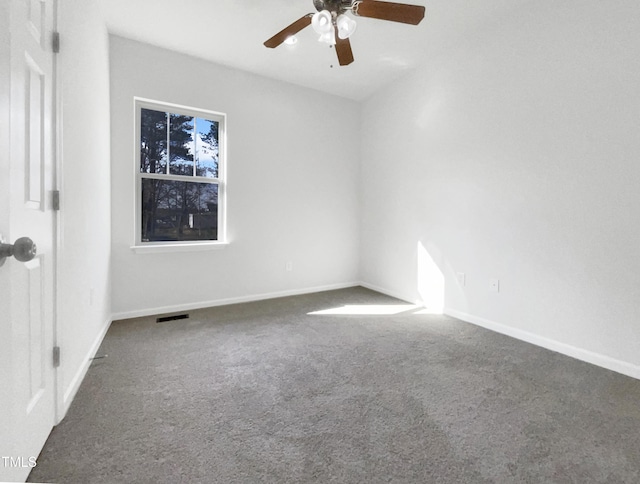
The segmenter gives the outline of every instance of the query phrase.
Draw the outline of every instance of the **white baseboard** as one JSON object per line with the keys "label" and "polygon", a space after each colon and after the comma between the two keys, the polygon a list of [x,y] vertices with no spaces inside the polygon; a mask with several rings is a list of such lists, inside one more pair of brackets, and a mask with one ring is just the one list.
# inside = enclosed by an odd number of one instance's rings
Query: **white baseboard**
{"label": "white baseboard", "polygon": [[481,327],[542,347],[585,362],[590,363],[633,378],[640,379],[640,366],[567,344],[563,343],[522,330],[466,313],[450,308],[445,308],[444,314]]}
{"label": "white baseboard", "polygon": [[61,411],[58,416],[58,423],[64,418],[88,370],[93,358],[98,350],[113,320],[109,317],[103,324],[93,343],[89,349],[85,357],[81,366],[79,367],[66,390],[64,391]]}
{"label": "white baseboard", "polygon": [[361,285],[357,282],[347,282],[328,285],[281,291],[229,298],[159,307],[114,313],[111,319],[117,320],[151,316],[206,308],[247,302],[251,302],[276,298],[306,294],[331,290],[341,289]]}

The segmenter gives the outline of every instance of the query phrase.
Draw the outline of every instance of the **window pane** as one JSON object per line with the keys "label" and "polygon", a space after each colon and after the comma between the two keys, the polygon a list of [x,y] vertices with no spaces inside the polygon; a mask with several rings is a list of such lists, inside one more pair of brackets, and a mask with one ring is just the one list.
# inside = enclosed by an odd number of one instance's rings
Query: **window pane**
{"label": "window pane", "polygon": [[218,178],[218,155],[219,151],[218,136],[219,125],[217,121],[213,121],[202,118],[196,118],[196,150],[195,154],[196,164],[196,174],[203,177]]}
{"label": "window pane", "polygon": [[194,118],[190,116],[186,116],[177,114],[170,114],[170,126],[169,139],[170,145],[169,154],[170,174],[192,176],[194,175],[194,135]]}
{"label": "window pane", "polygon": [[143,108],[141,110],[140,155],[140,171],[144,173],[166,173],[167,155],[167,113]]}
{"label": "window pane", "polygon": [[218,184],[180,181],[161,180],[142,178],[142,242],[171,241],[217,240],[218,218]]}

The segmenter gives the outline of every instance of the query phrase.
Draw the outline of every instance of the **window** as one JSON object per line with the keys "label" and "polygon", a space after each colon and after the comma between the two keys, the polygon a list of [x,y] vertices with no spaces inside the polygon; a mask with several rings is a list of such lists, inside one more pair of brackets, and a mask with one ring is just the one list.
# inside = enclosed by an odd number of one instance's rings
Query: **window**
{"label": "window", "polygon": [[224,226],[225,120],[224,114],[136,99],[136,136],[138,143],[136,163],[136,246],[209,244],[225,242]]}

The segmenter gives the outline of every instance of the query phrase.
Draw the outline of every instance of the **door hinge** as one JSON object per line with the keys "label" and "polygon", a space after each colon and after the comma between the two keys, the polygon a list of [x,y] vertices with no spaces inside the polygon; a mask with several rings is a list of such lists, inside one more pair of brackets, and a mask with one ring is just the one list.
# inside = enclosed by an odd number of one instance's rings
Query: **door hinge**
{"label": "door hinge", "polygon": [[58,32],[53,32],[52,37],[52,49],[54,53],[59,53],[60,51],[60,33]]}
{"label": "door hinge", "polygon": [[60,348],[59,346],[55,346],[54,348],[53,346],[53,364],[54,368],[56,368],[60,366]]}
{"label": "door hinge", "polygon": [[53,190],[52,193],[52,208],[55,212],[60,210],[60,191],[58,190]]}

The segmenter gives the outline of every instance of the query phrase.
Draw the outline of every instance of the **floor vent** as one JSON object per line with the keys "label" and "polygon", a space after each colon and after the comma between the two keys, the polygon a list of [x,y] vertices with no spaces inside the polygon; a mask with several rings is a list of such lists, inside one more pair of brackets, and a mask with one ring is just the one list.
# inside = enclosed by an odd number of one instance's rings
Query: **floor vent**
{"label": "floor vent", "polygon": [[189,318],[189,314],[184,313],[186,314],[181,314],[162,317],[158,317],[156,320],[156,323],[160,323],[165,322],[178,320],[187,319]]}

